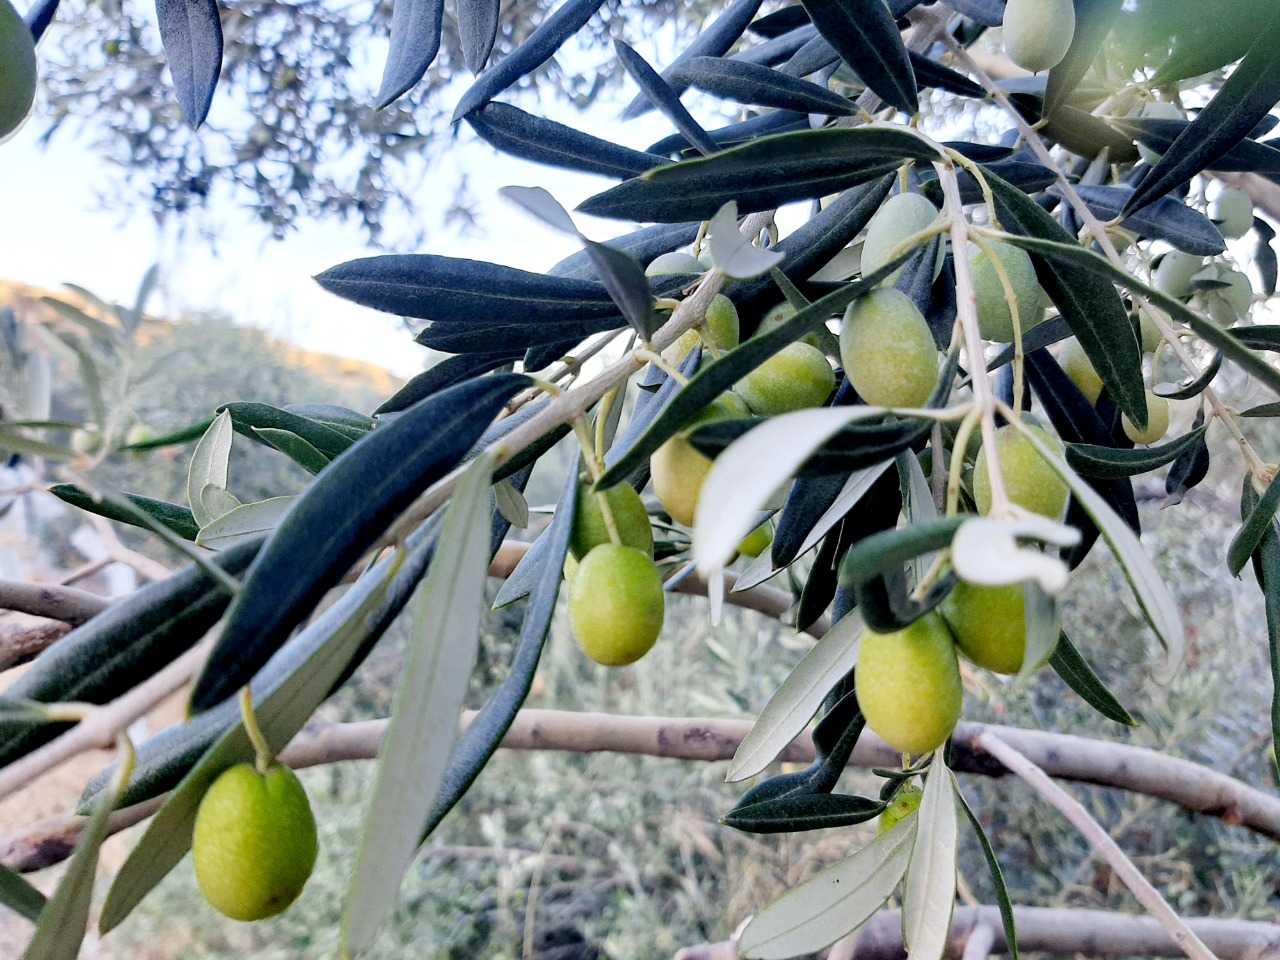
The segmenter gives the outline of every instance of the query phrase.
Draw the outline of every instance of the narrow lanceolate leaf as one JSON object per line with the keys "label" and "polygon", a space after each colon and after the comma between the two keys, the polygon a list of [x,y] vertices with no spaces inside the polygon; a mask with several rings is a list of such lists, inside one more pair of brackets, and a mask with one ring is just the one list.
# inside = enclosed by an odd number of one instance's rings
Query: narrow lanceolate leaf
{"label": "narrow lanceolate leaf", "polygon": [[473,85],[464,94],[452,115],[455,122],[485,104],[550,59],[564,42],[579,31],[603,4],[603,0],[564,0],[560,7],[542,22],[525,41],[502,60],[479,75]]}
{"label": "narrow lanceolate leaf", "polygon": [[73,451],[65,447],[33,439],[24,435],[21,429],[0,423],[0,456],[7,460],[9,454],[19,454],[46,459],[55,462],[65,462],[73,459],[75,455]]}
{"label": "narrow lanceolate leaf", "polygon": [[1013,907],[999,861],[982,825],[964,797],[952,773],[954,793],[956,800],[968,819],[978,839],[990,872],[995,890],[1003,927],[1007,952],[1011,960],[1019,960],[1019,949]]}
{"label": "narrow lanceolate leaf", "polygon": [[505,364],[520,358],[522,350],[512,350],[504,352],[447,357],[411,379],[400,389],[377,408],[374,414],[398,413],[419,401],[450,386],[466,381],[490,372]]}
{"label": "narrow lanceolate leaf", "polygon": [[225,411],[217,416],[195,448],[189,468],[187,487],[187,494],[192,514],[202,528],[217,518],[204,507],[201,494],[205,487],[211,485],[225,489],[228,482],[228,465],[232,442],[233,429],[231,415]]}
{"label": "narrow lanceolate leaf", "polygon": [[907,871],[903,902],[903,932],[909,960],[940,960],[947,945],[956,892],[957,846],[958,832],[955,792],[952,776],[940,753],[935,753],[925,783],[917,818],[916,839]]}
{"label": "narrow lanceolate leaf", "polygon": [[[1144,237],[1163,240],[1182,251],[1199,256],[1215,256],[1226,251],[1225,242],[1219,231],[1208,217],[1174,197],[1162,197],[1123,219],[1122,226]],[[1134,189],[1128,186],[1106,186],[1076,185],[1076,191],[1095,215],[1104,222],[1120,216]]]}
{"label": "narrow lanceolate leaf", "polygon": [[897,887],[907,867],[915,840],[916,817],[909,817],[841,863],[819,874],[782,896],[756,915],[740,935],[738,947],[743,956],[757,960],[782,960],[819,951],[862,925],[880,909]]}
{"label": "narrow lanceolate leaf", "polygon": [[617,178],[633,177],[669,161],[667,157],[634,150],[582,132],[570,127],[529,113],[502,102],[491,102],[466,116],[466,121],[485,142],[506,154],[536,163]]}
{"label": "narrow lanceolate leaf", "polygon": [[[1230,542],[1227,553],[1227,565],[1232,575],[1238,578],[1242,569],[1254,554],[1266,535],[1276,536],[1276,512],[1280,505],[1280,479],[1273,478],[1265,492],[1243,519],[1242,525]],[[1246,482],[1251,483],[1253,478],[1247,478]]]}
{"label": "narrow lanceolate leaf", "polygon": [[[330,693],[369,638],[370,628],[382,627],[382,609],[390,586],[403,562],[399,554],[378,564],[316,622],[324,631],[317,631],[307,657],[278,682],[267,696],[255,695],[254,708],[257,721],[273,752],[281,751],[310,718],[315,709]],[[186,774],[153,820],[117,875],[103,906],[98,928],[104,934],[116,927],[181,860],[191,846],[194,818],[205,791],[226,768],[254,759],[254,748],[242,724],[233,723]]]}
{"label": "narrow lanceolate leaf", "polygon": [[1172,462],[1203,437],[1208,425],[1203,425],[1185,435],[1163,444],[1151,447],[1126,449],[1088,444],[1068,444],[1066,450],[1066,461],[1082,476],[1104,479],[1126,478],[1149,472]]}
{"label": "narrow lanceolate leaf", "polygon": [[677,90],[655,71],[641,55],[620,39],[614,39],[615,52],[628,73],[641,89],[642,95],[668,119],[689,144],[705,155],[713,154],[719,149],[717,144],[682,104]]}
{"label": "narrow lanceolate leaf", "polygon": [[28,920],[36,922],[47,901],[45,896],[20,875],[0,865],[0,904],[6,907]]}
{"label": "narrow lanceolate leaf", "polygon": [[[497,317],[510,326],[568,324],[616,315],[616,308],[603,287],[595,282],[548,276],[491,263],[432,255],[389,255],[350,261],[331,268],[315,278],[322,288],[349,301],[393,314],[432,321],[438,324],[491,322]],[[488,352],[501,345],[491,344]]]}
{"label": "narrow lanceolate leaf", "polygon": [[133,772],[134,756],[132,744],[122,738],[124,748],[122,760],[109,786],[102,794],[77,843],[75,852],[55,892],[41,911],[36,930],[24,955],[24,960],[73,960],[78,956],[87,928],[101,844],[109,835],[109,818],[120,794]]}
{"label": "narrow lanceolate leaf", "polygon": [[208,113],[221,68],[223,48],[223,38],[217,0],[157,0],[156,9],[160,33],[179,104],[188,123],[195,129],[203,123]]}
{"label": "narrow lanceolate leaf", "polygon": [[437,796],[423,830],[423,842],[472,785],[496,750],[528,695],[553,621],[573,525],[580,461],[575,457],[569,468],[552,522],[537,543],[542,545],[539,563],[531,578],[528,592],[533,598],[527,608],[515,654],[507,677],[458,738]]}
{"label": "narrow lanceolate leaf", "polygon": [[[743,34],[760,7],[762,0],[736,0],[733,4],[689,45],[667,69],[663,76],[668,76],[672,68],[688,59],[705,56],[720,57],[727,53]],[[634,98],[623,111],[622,120],[633,119],[651,109],[651,104],[642,92]],[[682,86],[672,84],[677,95],[683,90]]]}
{"label": "narrow lanceolate leaf", "polygon": [[464,383],[428,398],[362,439],[331,464],[294,503],[247,573],[242,591],[231,606],[221,636],[193,690],[190,706],[195,713],[209,708],[236,691],[281,646],[289,634],[386,527],[423,490],[450,471],[468,451],[510,397],[529,382],[524,376],[503,373]]}
{"label": "narrow lanceolate leaf", "polygon": [[[1048,259],[1031,249],[1041,284],[1072,329],[1112,397],[1132,422],[1146,427],[1147,413],[1141,349],[1123,304],[1113,284],[1106,279],[1062,260]],[[995,198],[997,213],[1003,227],[1012,234],[1038,239],[1083,250],[1053,218],[1024,193],[989,172],[987,178]]]}
{"label": "narrow lanceolate leaf", "polygon": [[673,66],[669,76],[676,82],[695,87],[720,98],[751,105],[772,107],[806,113],[847,116],[857,112],[852,101],[822,86],[757,64],[723,58],[697,57]]}
{"label": "narrow lanceolate leaf", "polygon": [[1185,636],[1176,602],[1135,535],[1097,492],[1075,473],[1057,453],[1032,432],[1015,421],[1024,438],[1032,443],[1039,453],[1064,479],[1078,501],[1093,520],[1118,560],[1148,621],[1166,651],[1166,662],[1156,675],[1162,679],[1170,679],[1182,663],[1185,645]]}
{"label": "narrow lanceolate leaf", "polygon": [[489,487],[493,470],[493,456],[488,452],[472,463],[453,497],[419,604],[412,641],[406,655],[387,733],[381,748],[374,787],[345,903],[341,927],[342,948],[345,956],[358,956],[371,946],[379,927],[396,906],[399,885],[412,860],[444,776],[479,643],[479,624],[489,553]]}
{"label": "narrow lanceolate leaf", "polygon": [[751,730],[739,745],[725,778],[729,782],[744,780],[760,773],[802,732],[821,705],[828,692],[856,663],[862,626],[861,619],[855,610],[837,622],[801,660],[779,687],[757,718]]}
{"label": "narrow lanceolate leaf", "polygon": [[444,0],[395,0],[392,16],[388,56],[378,93],[375,99],[376,109],[381,110],[409,90],[420,81],[439,51]]}
{"label": "narrow lanceolate leaf", "polygon": [[618,310],[641,338],[647,343],[662,325],[663,320],[655,315],[654,298],[643,269],[639,263],[628,254],[605,244],[583,238],[584,246],[601,282],[609,293]]}
{"label": "narrow lanceolate leaf", "polygon": [[855,795],[818,793],[791,795],[736,807],[721,819],[722,824],[744,832],[760,834],[790,833],[846,826],[865,822],[881,814],[885,808],[884,803]]}
{"label": "narrow lanceolate leaf", "polygon": [[312,475],[317,474],[327,467],[331,459],[306,440],[292,432],[270,428],[254,428],[255,437],[284,454]]}
{"label": "narrow lanceolate leaf", "polygon": [[264,439],[261,430],[273,430],[292,433],[326,456],[326,462],[344,451],[357,439],[365,434],[374,424],[354,433],[291,410],[282,409],[269,404],[253,402],[234,402],[223,405],[218,411],[229,413],[235,431],[245,437],[260,442]]}
{"label": "narrow lanceolate leaf", "polygon": [[[1263,594],[1269,644],[1271,676],[1273,684],[1271,709],[1272,745],[1272,771],[1280,774],[1280,760],[1276,759],[1275,751],[1280,741],[1280,537],[1273,528],[1267,528],[1252,558],[1254,571]],[[1256,509],[1258,496],[1252,485],[1252,476],[1245,476],[1243,484],[1240,507],[1242,520]]]}
{"label": "narrow lanceolate leaf", "polygon": [[803,0],[803,4],[815,26],[870,89],[888,104],[912,115],[919,110],[914,72],[898,27],[883,0]]}
{"label": "narrow lanceolate leaf", "polygon": [[456,0],[455,7],[458,22],[459,38],[465,64],[472,74],[479,74],[485,67],[495,41],[499,26],[501,0]]}
{"label": "narrow lanceolate leaf", "polygon": [[1209,103],[1186,128],[1139,185],[1126,207],[1127,213],[1139,209],[1187,182],[1247,137],[1261,119],[1266,116],[1280,98],[1280,59],[1273,54],[1280,41],[1280,23],[1270,17],[1258,33],[1245,57],[1222,85]]}
{"label": "narrow lanceolate leaf", "polygon": [[1109,690],[1081,655],[1064,632],[1059,638],[1049,663],[1068,686],[1087,703],[1105,717],[1123,725],[1136,726],[1137,722]]}
{"label": "narrow lanceolate leaf", "polygon": [[787,202],[823,196],[875,179],[907,159],[934,160],[937,153],[923,140],[904,130],[868,126],[801,131],[764,137],[705,158],[686,161],[657,168],[584,201],[577,209],[588,214],[641,221],[678,222],[692,218],[709,219],[726,201],[737,200],[740,214],[769,209]]}
{"label": "narrow lanceolate leaf", "polygon": [[1076,24],[1071,43],[1064,58],[1049,71],[1045,93],[1044,112],[1049,115],[1069,97],[1094,61],[1111,27],[1113,21],[1123,5],[1123,0],[1075,0]]}
{"label": "narrow lanceolate leaf", "polygon": [[219,517],[199,531],[196,541],[197,545],[220,550],[245,541],[263,537],[273,532],[297,498],[292,496],[274,498],[242,505]]}

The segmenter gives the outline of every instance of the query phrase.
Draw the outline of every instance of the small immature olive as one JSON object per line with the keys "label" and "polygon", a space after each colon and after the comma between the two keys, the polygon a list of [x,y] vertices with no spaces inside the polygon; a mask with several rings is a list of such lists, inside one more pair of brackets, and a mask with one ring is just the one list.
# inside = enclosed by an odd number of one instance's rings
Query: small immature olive
{"label": "small immature olive", "polygon": [[[1013,341],[1015,333],[1013,320],[999,275],[985,251],[975,245],[971,251],[970,264],[973,283],[975,290],[980,331],[983,338],[995,342],[1008,343]],[[1044,316],[1040,306],[1040,286],[1030,257],[1024,250],[1004,242],[990,241],[989,246],[1007,274],[1017,305],[1020,332],[1024,335]]]}
{"label": "small immature olive", "polygon": [[927,402],[937,382],[939,371],[939,354],[932,334],[924,317],[911,299],[897,289],[881,287],[859,297],[845,311],[840,333],[840,354],[846,375],[863,400],[873,406],[920,407]]}
{"label": "small immature olive", "polygon": [[1159,396],[1148,390],[1146,396],[1148,427],[1144,430],[1139,430],[1126,415],[1122,415],[1122,430],[1136,444],[1155,444],[1164,437],[1167,432],[1170,421],[1170,409],[1168,399]]}
{"label": "small immature olive", "polygon": [[1154,320],[1144,311],[1139,314],[1139,330],[1140,344],[1143,351],[1147,353],[1154,352],[1163,340],[1162,335]]}
{"label": "small immature olive", "polygon": [[713,462],[694,447],[688,437],[696,426],[715,420],[746,417],[751,414],[744,401],[735,394],[727,393],[720,397],[687,429],[667,440],[650,458],[650,468],[655,492],[663,507],[676,522],[689,526],[693,525],[701,489]]}
{"label": "small immature olive", "polygon": [[774,416],[823,404],[836,388],[835,375],[825,356],[815,348],[805,343],[793,342],[743,377],[733,388],[734,392],[745,401],[751,412],[761,416]]}
{"label": "small immature olive", "polygon": [[855,685],[858,701],[869,727],[894,749],[908,754],[925,754],[941,746],[954,730],[962,710],[963,692],[954,642],[946,626],[936,613],[931,613],[902,630],[887,635],[866,630],[861,639],[855,674]]}
{"label": "small immature olive", "polygon": [[200,803],[194,823],[192,845],[196,877],[203,895],[218,911],[233,919],[244,921],[259,920],[280,913],[297,899],[312,872],[318,852],[317,828],[305,790],[293,771],[276,763],[263,775],[251,763],[242,763],[225,770],[208,789]]}
{"label": "small immature olive", "polygon": [[[1146,119],[1169,120],[1185,120],[1183,114],[1175,104],[1167,101],[1146,101],[1129,115]],[[1139,154],[1148,164],[1155,165],[1164,155],[1145,144],[1139,143],[1138,148]]]}
{"label": "small immature olive", "polygon": [[961,581],[942,604],[941,613],[952,631],[960,651],[976,665],[1000,674],[1017,674],[1022,668],[1026,653],[1025,596],[1023,584],[993,587],[976,585]]}
{"label": "small immature olive", "polygon": [[1247,193],[1237,188],[1224,188],[1210,205],[1210,216],[1225,239],[1234,239],[1244,236],[1253,226],[1253,204]]}
{"label": "small immature olive", "polygon": [[754,559],[759,557],[772,543],[773,533],[768,523],[764,523],[747,535],[738,545],[737,552],[741,555]]}
{"label": "small immature olive", "polygon": [[728,351],[738,346],[740,341],[739,315],[733,301],[722,294],[717,294],[707,307],[702,330],[708,345],[719,351]]}
{"label": "small immature olive", "polygon": [[1200,290],[1198,296],[1212,320],[1220,326],[1227,327],[1248,318],[1252,307],[1253,289],[1250,281],[1246,274],[1236,270],[1227,268],[1218,272],[1215,279],[1226,286]]}
{"label": "small immature olive", "polygon": [[661,579],[653,560],[643,552],[631,547],[603,544],[596,547],[581,560],[569,590],[569,612],[572,631],[580,647],[593,661],[606,666],[623,666],[636,662],[652,648],[661,631],[664,617],[664,597]]}
{"label": "small immature olive", "polygon": [[1063,60],[1071,44],[1075,29],[1075,10],[1073,0],[1007,0],[1002,26],[1005,50],[1014,63],[1033,73],[1047,71]]}
{"label": "small immature olive", "polygon": [[[628,483],[620,483],[603,492],[623,544],[640,550],[653,557],[653,536],[648,513],[638,493]],[[599,495],[590,491],[587,484],[579,487],[570,544],[573,555],[580,560],[594,547],[611,541],[599,500]]]}
{"label": "small immature olive", "polygon": [[882,835],[887,832],[918,809],[922,798],[922,790],[914,784],[907,784],[900,789],[891,802],[880,815],[877,826],[877,836]]}
{"label": "small immature olive", "polygon": [[[907,238],[930,227],[940,216],[938,209],[923,195],[910,193],[900,193],[888,198],[869,222],[861,254],[861,268],[864,276],[876,271],[891,260],[899,244]],[[882,282],[884,286],[891,287],[902,273],[901,266]],[[940,248],[934,272],[935,279],[941,269],[942,252]]]}
{"label": "small immature olive", "polygon": [[8,0],[0,0],[0,140],[16,130],[28,114],[34,101],[37,83],[38,67],[33,36],[22,16]]}
{"label": "small immature olive", "polygon": [[[1055,520],[1062,516],[1069,494],[1068,485],[1025,436],[1016,427],[1005,425],[996,431],[997,456],[1009,500],[1027,510]],[[992,508],[991,485],[986,453],[981,448],[977,455],[973,479],[975,499],[980,513],[986,516]],[[1060,441],[1037,425],[1028,425],[1030,430],[1057,455],[1062,456],[1065,451]]]}
{"label": "small immature olive", "polygon": [[1191,284],[1194,276],[1203,269],[1204,262],[1203,258],[1175,250],[1166,254],[1157,266],[1153,278],[1153,285],[1161,292],[1171,297],[1182,300],[1189,298],[1192,292]]}
{"label": "small immature olive", "polygon": [[[769,309],[760,322],[754,335],[758,337],[771,331],[796,314],[796,308],[789,303],[783,302]],[[824,353],[833,355],[838,352],[838,345],[833,335],[824,326],[805,335],[800,340]]]}
{"label": "small immature olive", "polygon": [[646,276],[651,277],[686,274],[701,274],[707,269],[699,260],[688,253],[682,252],[669,252],[660,255],[650,262],[645,271]]}
{"label": "small immature olive", "polygon": [[1104,385],[1084,350],[1077,339],[1069,338],[1059,361],[1062,369],[1091,404],[1096,404]]}

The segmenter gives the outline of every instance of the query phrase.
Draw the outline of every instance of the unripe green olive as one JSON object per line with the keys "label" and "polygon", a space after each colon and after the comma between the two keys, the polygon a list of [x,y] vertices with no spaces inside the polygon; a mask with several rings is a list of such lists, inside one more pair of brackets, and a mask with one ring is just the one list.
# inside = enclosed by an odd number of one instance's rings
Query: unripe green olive
{"label": "unripe green olive", "polygon": [[861,296],[846,309],[840,333],[840,355],[846,375],[862,399],[873,406],[921,407],[929,400],[939,376],[939,354],[932,334],[925,319],[912,300],[899,290],[882,286]]}
{"label": "unripe green olive", "polygon": [[[868,225],[861,256],[861,268],[864,276],[876,271],[891,260],[899,244],[907,238],[931,226],[941,215],[933,203],[920,194],[900,193],[889,198],[872,218]],[[892,286],[905,268],[899,267],[882,282],[884,286]],[[935,279],[941,270],[942,252],[940,247],[934,273]]]}
{"label": "unripe green olive", "polygon": [[773,534],[772,529],[768,523],[763,523],[745,537],[739,544],[737,550],[739,554],[753,559],[758,557],[772,544]]}
{"label": "unripe green olive", "polygon": [[953,590],[941,607],[942,615],[951,629],[960,651],[976,665],[1000,674],[1017,674],[1022,668],[1026,654],[1025,594],[1023,584],[991,587],[972,584],[962,581]]}
{"label": "unripe green olive", "polygon": [[38,68],[33,36],[22,16],[8,0],[0,0],[0,140],[17,129],[31,109],[36,91]]}
{"label": "unripe green olive", "polygon": [[1084,350],[1077,339],[1071,337],[1066,344],[1060,359],[1060,364],[1063,370],[1092,405],[1096,403],[1104,385]]}
{"label": "unripe green olive", "polygon": [[963,703],[963,692],[954,643],[946,626],[936,613],[930,613],[903,630],[887,634],[865,631],[861,639],[855,673],[855,687],[859,704],[869,727],[894,749],[909,754],[925,754],[943,745],[958,723]]}
{"label": "unripe green olive", "polygon": [[698,501],[703,483],[714,462],[697,450],[688,438],[693,429],[700,424],[720,419],[747,417],[751,413],[741,398],[731,393],[726,393],[720,397],[686,430],[673,436],[655,451],[650,460],[651,477],[658,500],[674,521],[689,526],[693,526]]}
{"label": "unripe green olive", "polygon": [[1212,320],[1220,326],[1227,327],[1247,318],[1251,310],[1253,295],[1253,288],[1247,275],[1239,271],[1230,268],[1219,271],[1215,279],[1226,286],[1200,290],[1198,296]]}
{"label": "unripe green olive", "polygon": [[[996,431],[997,456],[1009,501],[1027,510],[1055,520],[1061,519],[1070,492],[1066,482],[1022,433],[1011,425],[1005,425]],[[973,478],[975,500],[981,514],[988,514],[993,506],[989,469],[985,450],[979,449]],[[1061,442],[1037,425],[1028,425],[1038,438],[1059,456],[1065,452]]]}
{"label": "unripe green olive", "polygon": [[206,791],[200,803],[193,826],[192,845],[196,879],[207,900],[224,915],[240,921],[260,920],[281,913],[299,896],[311,873],[318,853],[317,828],[305,790],[291,769],[274,763],[263,775],[251,763],[242,763],[225,770]]}
{"label": "unripe green olive", "polygon": [[1149,424],[1145,430],[1139,430],[1126,415],[1122,415],[1122,430],[1136,444],[1155,444],[1164,437],[1168,430],[1170,419],[1170,409],[1168,399],[1146,391],[1146,404]]}
{"label": "unripe green olive", "polygon": [[1047,71],[1063,60],[1071,44],[1075,28],[1075,10],[1073,0],[1007,0],[1002,27],[1005,50],[1014,63],[1033,73]]}
{"label": "unripe green olive", "polygon": [[[971,249],[970,263],[972,279],[975,291],[980,331],[983,338],[1000,343],[1013,342],[1015,333],[1013,321],[997,269],[984,250],[974,245]],[[1020,332],[1024,335],[1043,318],[1043,312],[1040,306],[1040,287],[1031,258],[1023,249],[1000,241],[990,241],[988,245],[1005,270],[1014,294],[1018,315]]]}
{"label": "unripe green olive", "polygon": [[1192,292],[1191,284],[1194,276],[1203,269],[1204,259],[1181,251],[1175,250],[1166,254],[1157,266],[1153,278],[1153,285],[1162,292],[1171,297],[1182,300],[1189,298]]}
{"label": "unripe green olive", "polygon": [[1164,338],[1154,320],[1144,311],[1139,314],[1139,332],[1141,348],[1145,352],[1149,353],[1155,351]]}
{"label": "unripe green olive", "polygon": [[[638,493],[628,483],[620,483],[603,492],[620,537],[622,544],[641,550],[652,558],[653,552],[653,536],[648,513]],[[573,555],[579,560],[596,546],[611,541],[599,499],[599,494],[591,493],[586,485],[579,487],[570,544]]]}
{"label": "unripe green olive", "polygon": [[[1146,101],[1130,114],[1142,118],[1166,120],[1180,120],[1185,119],[1182,113],[1175,104],[1165,101]],[[1147,163],[1154,165],[1159,162],[1163,154],[1142,143],[1138,143],[1139,154]]]}
{"label": "unripe green olive", "polygon": [[1214,221],[1223,237],[1229,239],[1239,238],[1249,231],[1253,224],[1253,204],[1247,193],[1237,188],[1224,188],[1210,206],[1210,218]]}
{"label": "unripe green olive", "polygon": [[745,401],[751,412],[761,416],[774,416],[823,404],[836,388],[835,375],[825,356],[815,348],[805,343],[793,342],[750,372],[733,387],[734,392]]}
{"label": "unripe green olive", "polygon": [[[769,309],[761,320],[754,335],[758,337],[771,331],[796,314],[796,308],[789,303],[783,302]],[[826,354],[835,355],[838,351],[838,344],[834,336],[824,326],[810,332],[799,340]]]}
{"label": "unripe green olive", "polygon": [[643,552],[634,548],[606,543],[593,548],[581,561],[570,585],[568,605],[572,632],[583,651],[594,661],[605,666],[623,666],[636,662],[652,648],[662,630],[665,605],[661,579],[653,560]]}
{"label": "unripe green olive", "polygon": [[707,307],[702,328],[703,334],[709,346],[718,351],[728,351],[738,346],[740,341],[739,315],[733,301],[722,294],[717,294]]}
{"label": "unripe green olive", "polygon": [[702,274],[706,269],[703,264],[689,253],[681,252],[669,252],[660,255],[650,262],[645,271],[646,276],[651,277],[686,274]]}

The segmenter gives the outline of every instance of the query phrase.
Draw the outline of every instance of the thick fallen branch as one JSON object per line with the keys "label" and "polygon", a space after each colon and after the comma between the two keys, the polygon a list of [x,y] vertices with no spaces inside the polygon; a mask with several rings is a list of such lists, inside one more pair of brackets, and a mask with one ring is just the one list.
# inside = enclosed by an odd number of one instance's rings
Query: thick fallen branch
{"label": "thick fallen branch", "polygon": [[77,626],[86,622],[111,604],[110,600],[87,591],[62,585],[6,580],[0,580],[0,608],[56,620]]}
{"label": "thick fallen branch", "polygon": [[[1020,951],[1061,955],[1080,954],[1098,958],[1147,957],[1179,957],[1182,953],[1156,921],[1150,918],[1096,910],[1014,907]],[[1280,949],[1280,925],[1253,921],[1214,919],[1189,919],[1189,926],[1221,960],[1273,960]],[[906,956],[901,935],[901,916],[896,910],[879,913],[862,928],[854,951],[843,955],[855,960],[901,960]],[[992,954],[1008,953],[997,907],[988,906],[956,909],[947,956],[961,956],[973,930],[986,926],[993,934],[989,949]],[[736,943],[726,942],[685,948],[675,955],[675,960],[737,960]]]}
{"label": "thick fallen branch", "polygon": [[[1198,764],[1146,749],[1074,736],[963,722],[957,730],[952,757],[955,771],[991,776],[1004,776],[1008,770],[977,743],[984,733],[1000,738],[1053,777],[1080,782],[1103,785],[1164,799],[1193,812],[1214,816],[1274,839],[1280,839],[1280,799]],[[751,726],[751,721],[702,718],[629,717],[604,714],[528,709],[521,711],[502,744],[505,749],[619,753],[701,761],[728,761]],[[375,757],[386,728],[385,719],[341,724],[319,724],[306,727],[280,756],[283,761],[297,768]],[[0,864],[25,873],[59,862],[44,857],[28,837],[64,836],[73,845],[82,818],[67,816],[33,825],[0,845]],[[902,757],[867,730],[849,762],[858,768],[898,766]],[[778,760],[808,764],[815,758],[808,732],[784,749]],[[469,723],[474,714],[468,711],[462,722]]]}

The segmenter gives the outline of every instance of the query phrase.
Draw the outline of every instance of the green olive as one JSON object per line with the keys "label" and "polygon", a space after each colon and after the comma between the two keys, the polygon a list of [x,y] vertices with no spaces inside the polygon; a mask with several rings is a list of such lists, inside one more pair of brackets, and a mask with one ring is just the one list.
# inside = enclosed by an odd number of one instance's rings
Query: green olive
{"label": "green olive", "polygon": [[649,277],[689,274],[702,274],[706,268],[699,260],[688,253],[682,252],[669,252],[660,255],[650,262],[645,271],[645,275]]}
{"label": "green olive", "polygon": [[1025,594],[1023,584],[992,587],[960,582],[940,607],[942,615],[950,627],[961,652],[977,666],[1002,674],[1017,674],[1022,669],[1026,654]]}
{"label": "green olive", "polygon": [[732,300],[722,294],[717,294],[707,307],[702,328],[702,334],[709,346],[718,351],[728,351],[738,346],[740,341],[740,329],[738,312]]}
{"label": "green olive", "polygon": [[1144,430],[1139,430],[1126,415],[1122,415],[1122,428],[1126,435],[1136,444],[1155,444],[1164,437],[1168,430],[1170,419],[1170,408],[1168,399],[1147,391],[1146,396],[1148,419],[1148,427]]}
{"label": "green olive", "polygon": [[1247,318],[1251,310],[1253,295],[1252,285],[1247,275],[1234,269],[1226,268],[1217,273],[1216,281],[1226,286],[1217,286],[1199,291],[1198,296],[1212,320],[1220,326],[1227,327]]}
{"label": "green olive", "polygon": [[38,67],[33,36],[22,16],[8,0],[0,0],[0,140],[17,129],[29,112],[34,101],[38,75]]}
{"label": "green olive", "polygon": [[[872,218],[868,225],[861,256],[861,269],[864,276],[876,271],[892,259],[899,244],[907,238],[924,230],[934,224],[940,215],[934,204],[920,194],[900,193],[889,198]],[[892,286],[903,271],[901,266],[882,281],[885,287]],[[940,247],[934,273],[935,279],[941,269],[942,252]]]}
{"label": "green olive", "polygon": [[751,412],[761,416],[774,416],[823,404],[836,388],[835,375],[825,356],[815,348],[805,343],[793,342],[750,372],[733,387],[734,392],[744,400]]}
{"label": "green olive", "polygon": [[[643,551],[653,557],[653,536],[648,513],[638,493],[628,483],[620,483],[603,492],[608,504],[622,543]],[[594,547],[611,541],[600,502],[600,494],[590,492],[588,486],[579,486],[570,545],[573,555],[580,560]]]}
{"label": "green olive", "polygon": [[1074,35],[1076,18],[1073,0],[1007,0],[1002,25],[1003,40],[1006,52],[1014,63],[1033,73],[1047,71],[1061,62],[1070,47]]}
{"label": "green olive", "polygon": [[[971,249],[970,263],[981,333],[984,339],[1002,343],[1013,342],[1015,333],[1013,320],[997,270],[984,250],[974,245]],[[1005,271],[1015,296],[1020,332],[1024,335],[1044,317],[1040,305],[1040,286],[1030,256],[1022,249],[1000,241],[989,241],[989,246]]]}
{"label": "green olive", "polygon": [[1077,339],[1072,338],[1067,341],[1060,359],[1062,369],[1091,404],[1096,404],[1104,386],[1103,382]]}
{"label": "green olive", "polygon": [[1210,206],[1210,218],[1214,221],[1223,237],[1227,239],[1234,239],[1244,236],[1253,226],[1253,204],[1247,193],[1237,188],[1224,188]]}
{"label": "green olive", "polygon": [[863,400],[872,405],[894,407],[921,407],[928,401],[937,383],[939,372],[939,353],[927,322],[912,300],[898,289],[881,287],[861,296],[846,309],[840,333],[840,354],[846,375]]}
{"label": "green olive", "polygon": [[674,521],[689,526],[693,526],[700,491],[713,462],[695,448],[688,437],[696,426],[719,419],[740,418],[750,416],[750,411],[743,400],[733,393],[726,393],[717,399],[690,427],[667,440],[650,458],[650,467],[653,486],[659,501]]}
{"label": "green olive", "polygon": [[[1061,519],[1070,492],[1066,482],[1022,433],[1011,425],[1005,425],[996,432],[997,457],[1009,500],[1027,510],[1055,520]],[[980,514],[989,514],[993,505],[988,463],[985,450],[978,450],[973,478],[975,498]],[[1065,451],[1060,441],[1037,425],[1028,425],[1030,430],[1057,455],[1062,456]]]}
{"label": "green olive", "polygon": [[581,561],[570,585],[568,605],[572,632],[583,651],[594,661],[605,666],[623,666],[636,662],[652,648],[662,630],[665,604],[661,579],[653,560],[641,550],[624,546],[603,543],[589,552]]}
{"label": "green olive", "polygon": [[1184,301],[1191,296],[1192,290],[1191,284],[1194,276],[1203,269],[1204,259],[1184,252],[1175,250],[1164,255],[1155,269],[1152,283],[1156,288],[1167,295]]}

